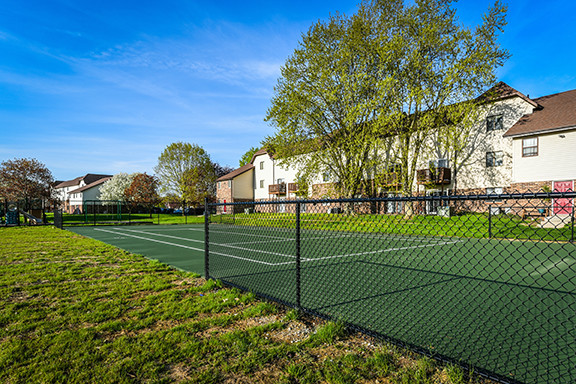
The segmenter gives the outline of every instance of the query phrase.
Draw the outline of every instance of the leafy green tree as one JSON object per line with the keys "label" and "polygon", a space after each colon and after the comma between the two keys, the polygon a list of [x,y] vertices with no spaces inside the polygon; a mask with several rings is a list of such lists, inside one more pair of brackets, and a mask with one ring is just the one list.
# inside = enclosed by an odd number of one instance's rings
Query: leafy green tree
{"label": "leafy green tree", "polygon": [[154,169],[159,179],[161,192],[165,195],[173,195],[190,202],[196,202],[203,196],[215,195],[215,189],[216,173],[215,168],[207,152],[200,146],[193,144],[181,142],[169,144],[158,158],[158,164]]}
{"label": "leafy green tree", "polygon": [[495,71],[509,55],[498,46],[497,38],[505,23],[506,8],[498,1],[488,11],[482,24],[473,30],[459,24],[450,0],[417,0],[414,5],[406,6],[403,0],[375,0],[362,2],[358,12],[350,17],[335,15],[312,26],[283,68],[266,119],[276,130],[276,134],[266,139],[267,144],[281,161],[302,168],[302,175],[312,175],[327,171],[335,178],[335,186],[341,196],[352,197],[366,189],[363,179],[375,179],[392,164],[400,164],[401,192],[412,194],[417,165],[430,140],[432,133],[445,126],[457,131],[471,120],[462,118],[479,107],[474,98],[495,83]]}
{"label": "leafy green tree", "polygon": [[251,147],[241,158],[239,161],[239,167],[241,167],[249,163],[250,163],[251,160],[254,154],[255,153],[260,149],[256,147]]}
{"label": "leafy green tree", "polygon": [[[472,30],[461,25],[452,6],[453,0],[418,0],[413,6],[405,7],[402,1],[389,1],[364,2],[359,12],[360,17],[374,21],[376,35],[374,41],[376,54],[388,68],[388,82],[392,87],[383,91],[390,96],[390,113],[378,116],[385,135],[397,138],[396,155],[402,170],[402,192],[412,193],[416,170],[421,154],[430,149],[426,147],[433,133],[440,134],[444,143],[449,145],[454,153],[460,153],[464,148],[473,122],[481,101],[476,97],[493,85],[496,79],[495,71],[509,56],[507,51],[500,48],[497,39],[505,24],[506,7],[497,1],[484,16],[483,23]],[[392,11],[396,16],[390,17]]]}
{"label": "leafy green tree", "polygon": [[365,171],[376,166],[380,132],[377,125],[372,123],[380,113],[384,113],[386,104],[378,91],[384,76],[367,38],[369,25],[362,18],[349,18],[336,14],[327,21],[319,21],[310,28],[298,47],[282,68],[266,119],[276,130],[276,135],[266,138],[266,146],[284,163],[302,170],[299,176],[312,182],[317,175],[328,172],[335,181],[336,194],[346,197],[354,197],[360,190]]}

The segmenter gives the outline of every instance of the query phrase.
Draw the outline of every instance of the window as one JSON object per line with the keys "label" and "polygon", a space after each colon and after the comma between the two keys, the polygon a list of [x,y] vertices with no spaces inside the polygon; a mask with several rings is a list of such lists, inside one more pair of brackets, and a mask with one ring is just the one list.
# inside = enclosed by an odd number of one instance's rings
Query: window
{"label": "window", "polygon": [[264,180],[260,180],[259,184],[260,188],[264,188]]}
{"label": "window", "polygon": [[523,157],[527,157],[538,156],[538,139],[539,138],[536,137],[532,138],[526,138],[522,140],[522,155]]}
{"label": "window", "polygon": [[221,182],[218,182],[217,184],[217,188],[220,189],[221,187]]}
{"label": "window", "polygon": [[487,117],[486,122],[486,127],[488,132],[493,131],[499,130],[503,129],[503,115],[494,115],[496,116],[491,116]]}
{"label": "window", "polygon": [[328,172],[324,172],[322,175],[322,178],[323,182],[328,182],[330,179],[330,174]]}
{"label": "window", "polygon": [[448,160],[446,159],[436,159],[438,160],[433,160],[429,161],[429,167],[433,169],[442,168],[448,168]]}
{"label": "window", "polygon": [[495,152],[487,152],[486,155],[486,165],[487,167],[491,167],[502,166],[503,164],[503,151],[497,151]]}
{"label": "window", "polygon": [[[498,194],[502,194],[503,192],[503,188],[501,187],[489,187],[487,188],[486,189],[486,193],[487,195]],[[498,207],[497,211],[491,207],[491,213],[493,214],[497,214],[499,213],[499,209]],[[490,202],[500,202],[503,200],[501,199],[495,199],[491,200],[487,200]]]}
{"label": "window", "polygon": [[228,182],[228,188],[231,188],[232,186],[232,182],[230,179]]}
{"label": "window", "polygon": [[260,170],[263,170],[264,168],[264,161],[261,161],[260,164]]}

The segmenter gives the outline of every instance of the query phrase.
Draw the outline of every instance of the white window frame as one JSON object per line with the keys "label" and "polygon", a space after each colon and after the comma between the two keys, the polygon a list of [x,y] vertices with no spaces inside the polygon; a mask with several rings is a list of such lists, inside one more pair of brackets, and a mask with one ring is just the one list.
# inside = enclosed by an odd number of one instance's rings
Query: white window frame
{"label": "white window frame", "polygon": [[[523,138],[522,141],[522,157],[534,157],[538,156],[539,152],[539,142],[538,137],[531,137],[529,138]],[[528,141],[532,141],[533,140],[535,141],[535,145],[526,145],[527,140]],[[534,149],[535,147],[535,152],[531,151],[528,153],[524,152],[528,149],[530,150]]]}

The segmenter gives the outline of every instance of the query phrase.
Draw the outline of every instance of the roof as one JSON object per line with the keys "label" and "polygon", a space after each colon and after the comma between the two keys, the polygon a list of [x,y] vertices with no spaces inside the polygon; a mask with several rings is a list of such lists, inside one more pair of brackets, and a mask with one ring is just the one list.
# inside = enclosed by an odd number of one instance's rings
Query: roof
{"label": "roof", "polygon": [[253,163],[249,163],[217,179],[217,181],[221,181],[230,180],[254,168]]}
{"label": "roof", "polygon": [[113,176],[111,175],[97,174],[90,174],[90,173],[83,176],[81,176],[71,180],[60,182],[61,183],[55,185],[54,188],[62,188],[72,186],[77,186],[83,179],[86,185],[87,185],[92,183],[103,178],[109,178]]}
{"label": "roof", "polygon": [[481,101],[485,100],[491,102],[499,100],[502,100],[514,97],[519,97],[530,104],[536,108],[540,107],[536,101],[531,99],[527,96],[515,89],[510,86],[504,82],[500,81],[487,91],[480,96],[479,96],[477,100]]}
{"label": "roof", "polygon": [[255,157],[260,155],[267,154],[271,158],[275,157],[268,152],[265,148],[262,148],[254,153],[250,162],[251,163],[253,164]]}
{"label": "roof", "polygon": [[112,178],[112,176],[108,176],[110,177],[101,178],[93,182],[92,183],[77,189],[70,191],[69,194],[80,193],[104,183]]}
{"label": "roof", "polygon": [[75,186],[79,184],[82,179],[82,177],[81,177],[74,178],[76,179],[61,182],[61,183],[56,185],[55,188],[62,188],[70,186]]}
{"label": "roof", "polygon": [[525,115],[504,134],[505,137],[524,136],[538,133],[570,129],[576,129],[576,90],[571,90],[534,99],[541,108],[537,109],[531,114]]}

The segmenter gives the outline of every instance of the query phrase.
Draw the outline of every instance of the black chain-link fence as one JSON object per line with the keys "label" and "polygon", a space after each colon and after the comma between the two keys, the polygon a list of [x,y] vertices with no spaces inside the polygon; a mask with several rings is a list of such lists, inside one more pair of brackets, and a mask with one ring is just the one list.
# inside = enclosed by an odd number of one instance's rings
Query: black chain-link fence
{"label": "black chain-link fence", "polygon": [[576,383],[576,252],[574,228],[574,192],[469,196],[403,197],[381,199],[276,201],[227,204],[210,204],[217,215],[206,214],[206,276],[315,315],[342,321],[352,327],[440,359],[458,363],[479,373],[504,382],[539,383]]}
{"label": "black chain-link fence", "polygon": [[62,212],[62,221],[64,226],[85,225],[122,225],[145,224],[188,224],[202,222],[203,220],[204,207],[195,206],[183,200],[179,201],[157,202],[159,201],[147,202],[135,202],[111,200],[87,200],[70,212]]}

